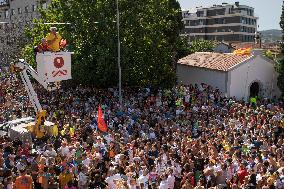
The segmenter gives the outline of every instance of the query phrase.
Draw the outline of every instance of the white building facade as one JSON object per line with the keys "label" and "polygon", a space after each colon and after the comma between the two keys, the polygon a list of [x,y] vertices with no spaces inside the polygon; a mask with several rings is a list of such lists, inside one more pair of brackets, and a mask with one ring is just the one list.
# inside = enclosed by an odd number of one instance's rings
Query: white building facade
{"label": "white building facade", "polygon": [[[224,93],[227,97],[236,97],[237,100],[243,99],[247,100],[252,96],[257,96],[263,98],[267,98],[271,99],[280,96],[280,91],[277,85],[277,73],[275,69],[275,62],[267,58],[262,55],[261,51],[255,51],[252,56],[242,57],[244,58],[236,57],[240,55],[226,54],[222,56],[230,56],[228,60],[228,58],[224,61],[217,60],[217,61],[205,64],[199,64],[195,62],[190,62],[190,59],[195,57],[190,54],[187,58],[187,64],[185,59],[181,59],[178,64],[177,68],[178,82],[184,84],[198,84],[205,83],[217,88]],[[216,69],[217,67],[211,64],[219,63],[224,65],[218,67],[222,69]],[[215,56],[218,57],[218,53],[211,53],[211,56]],[[202,56],[201,52],[198,56]]]}
{"label": "white building facade", "polygon": [[33,27],[32,20],[39,17],[38,7],[47,8],[49,2],[51,0],[0,0],[0,64],[8,64],[11,59],[15,58],[21,49],[30,39],[27,39],[24,34],[25,27]]}
{"label": "white building facade", "polygon": [[182,35],[188,36],[190,40],[203,39],[207,40],[211,40],[231,42],[254,42],[255,38],[255,32],[257,32],[257,18],[254,13],[254,8],[245,5],[241,5],[239,2],[235,2],[235,4],[222,3],[221,5],[214,5],[210,7],[196,7],[196,11],[183,11],[182,13],[184,25],[184,30]]}

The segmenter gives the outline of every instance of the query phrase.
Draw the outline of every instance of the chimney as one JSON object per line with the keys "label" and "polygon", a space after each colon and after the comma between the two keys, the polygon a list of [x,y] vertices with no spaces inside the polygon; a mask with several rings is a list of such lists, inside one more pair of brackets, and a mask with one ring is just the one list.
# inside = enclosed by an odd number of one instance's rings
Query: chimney
{"label": "chimney", "polygon": [[239,2],[235,2],[235,4],[238,8],[239,5]]}

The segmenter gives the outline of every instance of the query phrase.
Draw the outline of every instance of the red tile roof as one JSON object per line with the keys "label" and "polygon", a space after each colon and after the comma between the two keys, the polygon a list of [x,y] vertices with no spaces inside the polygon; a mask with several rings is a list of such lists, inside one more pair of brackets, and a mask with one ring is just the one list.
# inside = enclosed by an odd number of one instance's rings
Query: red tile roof
{"label": "red tile roof", "polygon": [[246,56],[235,55],[231,53],[226,54],[222,53],[202,52],[197,52],[193,54],[192,54],[180,59],[178,62],[178,64],[186,65],[191,66],[205,68],[215,70],[223,71],[227,71],[246,60],[250,59],[253,55],[249,56],[245,55]]}

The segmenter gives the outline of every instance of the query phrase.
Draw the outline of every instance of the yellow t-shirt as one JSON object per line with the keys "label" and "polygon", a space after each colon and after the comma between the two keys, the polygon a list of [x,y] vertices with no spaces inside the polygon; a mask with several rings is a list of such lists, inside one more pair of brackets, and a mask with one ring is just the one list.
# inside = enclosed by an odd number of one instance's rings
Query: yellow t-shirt
{"label": "yellow t-shirt", "polygon": [[56,36],[50,33],[46,36],[46,39],[48,42],[54,40],[57,36],[57,38],[53,43],[49,45],[49,47],[53,52],[57,52],[60,51],[60,42],[62,38],[60,34],[58,33],[56,33]]}
{"label": "yellow t-shirt", "polygon": [[66,174],[62,173],[59,175],[59,179],[61,187],[62,188],[64,188],[70,180],[71,182],[73,178],[72,174]]}

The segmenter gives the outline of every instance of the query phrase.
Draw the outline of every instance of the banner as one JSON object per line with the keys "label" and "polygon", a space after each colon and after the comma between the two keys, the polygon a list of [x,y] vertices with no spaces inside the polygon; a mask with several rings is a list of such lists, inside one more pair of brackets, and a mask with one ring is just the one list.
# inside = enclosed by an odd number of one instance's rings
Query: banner
{"label": "banner", "polygon": [[102,132],[107,132],[107,126],[103,117],[102,109],[101,106],[99,106],[98,111],[97,124],[98,122],[98,129]]}
{"label": "banner", "polygon": [[73,53],[67,52],[60,52],[56,53],[46,52],[44,53],[37,53],[36,59],[37,65],[37,69],[39,77],[43,78],[44,81],[49,83],[50,82],[57,82],[71,79],[71,54]]}

